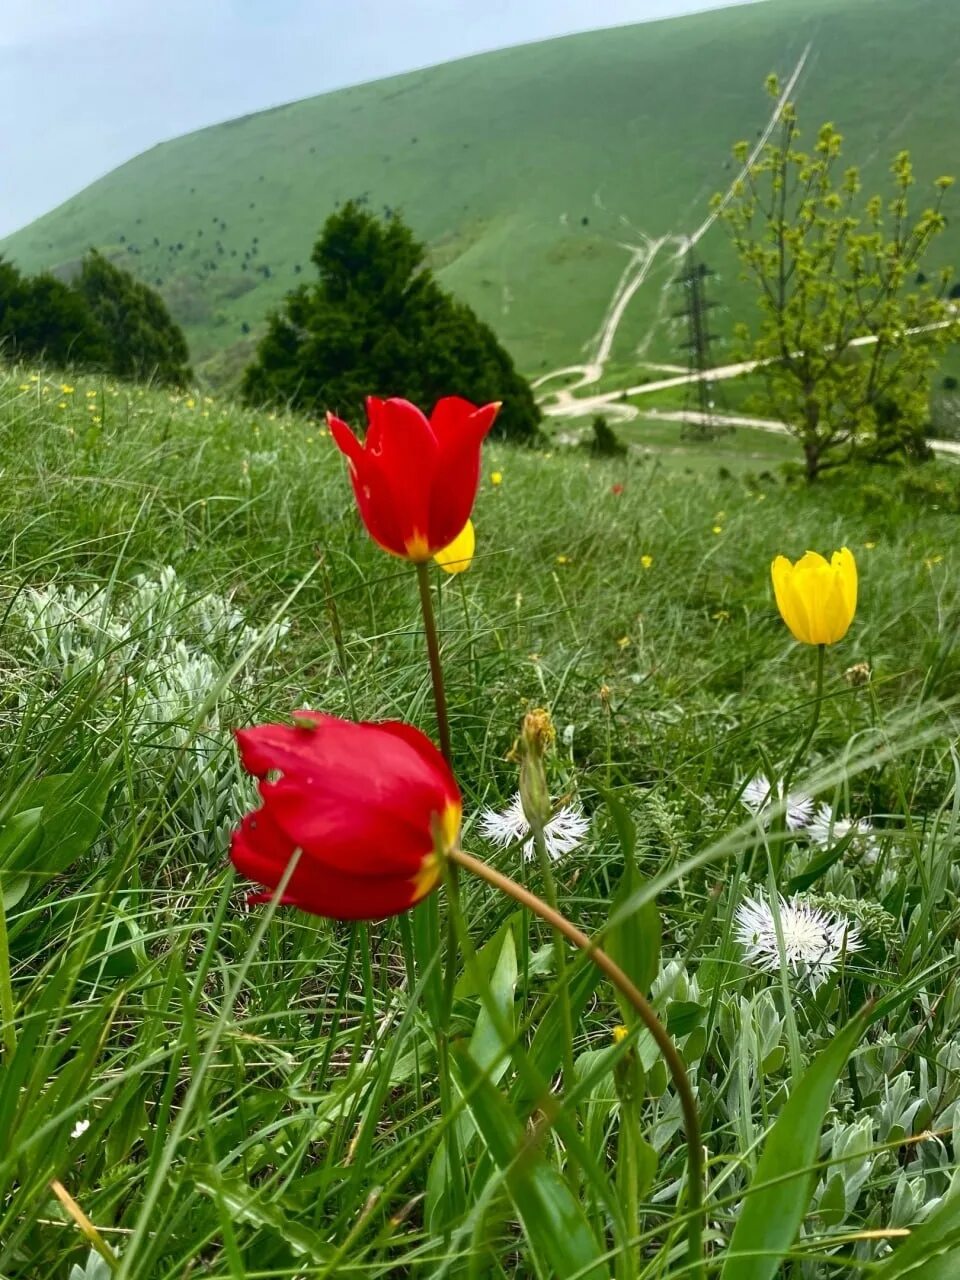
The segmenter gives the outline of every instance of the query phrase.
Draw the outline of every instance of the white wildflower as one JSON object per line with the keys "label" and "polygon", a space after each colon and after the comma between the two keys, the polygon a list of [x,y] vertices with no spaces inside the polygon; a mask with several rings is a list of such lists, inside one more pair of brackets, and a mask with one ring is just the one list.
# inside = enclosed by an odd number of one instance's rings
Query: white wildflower
{"label": "white wildflower", "polygon": [[876,862],[878,851],[875,829],[866,818],[855,819],[841,817],[827,804],[819,804],[807,829],[811,840],[822,847],[827,848],[851,837],[850,845],[862,853],[862,862],[871,865]]}
{"label": "white wildflower", "polygon": [[[480,828],[482,836],[500,847],[506,847],[524,839],[523,854],[528,861],[536,855],[529,824],[523,812],[521,797],[518,791],[502,811],[487,808],[480,816]],[[544,828],[545,843],[550,856],[554,861],[571,852],[581,844],[589,831],[589,819],[578,804],[560,807]]]}
{"label": "white wildflower", "polygon": [[[763,774],[757,774],[746,783],[740,797],[741,803],[764,825],[768,825],[773,807],[783,803],[783,783],[772,784]],[[791,830],[803,829],[812,819],[814,808],[814,800],[803,792],[792,791],[787,798],[786,813],[787,827]]]}
{"label": "white wildflower", "polygon": [[[814,992],[836,970],[843,955],[860,949],[862,945],[857,928],[844,918],[810,904],[796,896],[788,900],[779,898],[779,909],[786,964],[797,978],[806,980]],[[746,952],[746,960],[764,972],[779,972],[780,958],[775,921],[770,905],[763,897],[744,899],[737,908],[735,916],[735,937]]]}
{"label": "white wildflower", "polygon": [[90,1125],[89,1119],[84,1119],[77,1121],[71,1133],[71,1139],[78,1139],[89,1129]]}

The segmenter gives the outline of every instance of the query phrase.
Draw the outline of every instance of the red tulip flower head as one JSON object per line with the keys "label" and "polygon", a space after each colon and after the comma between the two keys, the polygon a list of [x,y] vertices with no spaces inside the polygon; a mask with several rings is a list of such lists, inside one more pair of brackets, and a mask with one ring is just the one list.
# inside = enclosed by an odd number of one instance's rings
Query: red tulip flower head
{"label": "red tulip flower head", "polygon": [[328,423],[335,443],[347,458],[359,512],[372,538],[389,553],[417,562],[425,562],[457,539],[469,519],[479,484],[480,449],[500,407],[496,402],[479,408],[457,396],[439,400],[429,420],[416,406],[403,399],[381,400],[371,396],[367,401],[368,428],[363,445],[345,422],[328,413]]}
{"label": "red tulip flower head", "polygon": [[[436,747],[422,732],[402,722],[354,723],[316,712],[299,711],[292,725],[267,724],[236,732],[242,766],[260,780],[261,807],[246,815],[232,837],[230,857],[238,872],[273,891],[279,885],[296,850],[301,852],[281,901],[315,914],[340,919],[379,919],[405,911],[426,896],[440,881],[442,856],[454,848],[459,837],[463,804],[457,783]],[[270,900],[272,893],[257,893],[251,901]]]}

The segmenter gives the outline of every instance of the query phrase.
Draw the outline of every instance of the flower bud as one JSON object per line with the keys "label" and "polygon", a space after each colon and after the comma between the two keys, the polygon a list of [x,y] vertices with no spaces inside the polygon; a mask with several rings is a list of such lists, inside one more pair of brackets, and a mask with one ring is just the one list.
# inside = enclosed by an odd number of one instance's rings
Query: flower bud
{"label": "flower bud", "polygon": [[844,671],[844,679],[851,687],[861,687],[870,683],[872,674],[870,666],[867,662],[858,662]]}
{"label": "flower bud", "polygon": [[548,711],[539,707],[527,713],[522,724],[520,740],[520,769],[519,788],[524,815],[533,830],[542,830],[552,815],[552,805],[546,776],[545,763],[546,752],[555,740],[556,732]]}

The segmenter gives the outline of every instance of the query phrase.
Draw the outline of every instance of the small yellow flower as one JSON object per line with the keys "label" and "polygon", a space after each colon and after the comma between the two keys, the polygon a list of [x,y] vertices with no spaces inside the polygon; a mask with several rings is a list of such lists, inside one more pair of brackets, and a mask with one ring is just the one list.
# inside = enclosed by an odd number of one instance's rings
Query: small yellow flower
{"label": "small yellow flower", "polygon": [[63,395],[70,395],[74,393],[74,387],[71,385],[65,383],[61,385],[60,390]]}
{"label": "small yellow flower", "polygon": [[471,520],[468,520],[462,531],[450,544],[434,555],[434,559],[444,572],[452,575],[463,572],[469,568],[475,551],[475,531]]}
{"label": "small yellow flower", "polygon": [[494,486],[498,486],[502,484],[503,477],[501,471],[493,471],[490,477],[491,484]]}
{"label": "small yellow flower", "polygon": [[569,563],[569,559],[565,554],[561,554],[556,556],[556,563],[559,565],[565,565]]}
{"label": "small yellow flower", "polygon": [[619,648],[624,649],[630,645],[631,641],[629,636],[623,636],[617,640],[617,644]]}
{"label": "small yellow flower", "polygon": [[624,1041],[628,1037],[629,1033],[627,1026],[619,1025],[612,1029],[612,1036],[614,1043],[618,1045]]}
{"label": "small yellow flower", "polygon": [[935,554],[925,558],[924,563],[927,568],[931,569],[943,561],[943,554]]}
{"label": "small yellow flower", "polygon": [[715,535],[720,535],[723,531],[723,526],[716,524],[712,526],[712,533]]}
{"label": "small yellow flower", "polygon": [[783,556],[776,557],[770,567],[777,605],[783,619],[798,642],[815,645],[836,643],[844,637],[856,612],[858,583],[855,559],[847,547],[833,553],[830,563],[817,553],[809,551],[794,564]]}
{"label": "small yellow flower", "polygon": [[729,621],[731,615],[727,609],[720,609],[711,616],[713,620],[721,623]]}
{"label": "small yellow flower", "polygon": [[19,384],[19,391],[28,391],[32,389],[30,383]]}
{"label": "small yellow flower", "polygon": [[878,544],[874,541],[867,541],[863,544],[865,549],[870,550],[875,549]]}
{"label": "small yellow flower", "polygon": [[653,561],[652,555],[648,554],[643,554],[640,558],[641,565],[644,570],[648,570],[652,567]]}
{"label": "small yellow flower", "polygon": [[96,390],[89,390],[86,392],[86,396],[88,399],[96,397],[97,393]]}
{"label": "small yellow flower", "polygon": [[194,397],[188,397],[185,402],[186,407],[189,409],[193,409],[196,403]]}

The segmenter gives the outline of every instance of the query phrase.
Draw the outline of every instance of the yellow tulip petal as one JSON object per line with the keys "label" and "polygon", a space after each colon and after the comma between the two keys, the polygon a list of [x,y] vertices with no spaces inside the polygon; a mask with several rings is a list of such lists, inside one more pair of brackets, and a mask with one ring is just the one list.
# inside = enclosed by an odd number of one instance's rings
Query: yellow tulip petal
{"label": "yellow tulip petal", "polygon": [[844,547],[833,555],[832,564],[837,569],[843,589],[846,605],[849,613],[848,626],[855,613],[857,604],[858,592],[858,573],[855,559],[852,553],[848,548]]}
{"label": "yellow tulip petal", "polygon": [[803,600],[799,597],[794,582],[794,567],[786,557],[778,556],[771,565],[771,573],[777,605],[783,619],[795,638],[802,643],[813,643],[809,638],[809,623],[806,609]]}
{"label": "yellow tulip petal", "polygon": [[824,557],[816,552],[808,550],[804,554],[796,563],[794,567],[796,571],[808,571],[820,568],[828,568],[828,563]]}
{"label": "yellow tulip petal", "polygon": [[435,554],[434,559],[439,566],[448,574],[458,574],[469,568],[475,551],[475,533],[472,521],[468,520],[460,534],[446,547]]}

